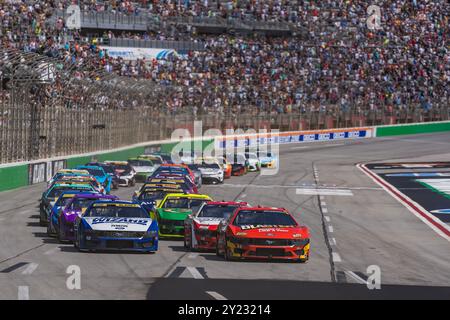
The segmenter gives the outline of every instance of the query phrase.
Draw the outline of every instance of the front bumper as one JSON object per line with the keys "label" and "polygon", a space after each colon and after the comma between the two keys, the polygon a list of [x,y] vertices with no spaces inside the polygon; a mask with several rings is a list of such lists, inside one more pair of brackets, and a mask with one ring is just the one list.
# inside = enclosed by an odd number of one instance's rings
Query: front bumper
{"label": "front bumper", "polygon": [[216,236],[207,236],[195,235],[196,239],[196,243],[193,244],[192,247],[197,250],[208,251],[217,249],[216,248],[217,240]]}
{"label": "front bumper", "polygon": [[148,238],[117,238],[105,237],[91,238],[89,241],[86,236],[80,245],[81,250],[124,251],[149,252],[154,252],[158,250],[158,237]]}
{"label": "front bumper", "polygon": [[135,177],[136,182],[145,182],[149,176],[153,175],[152,174],[151,172],[145,173],[137,173]]}
{"label": "front bumper", "polygon": [[184,228],[184,222],[183,220],[177,221],[173,221],[167,222],[163,222],[159,221],[158,223],[159,229],[159,235],[160,237],[173,238],[184,238],[185,229]]}
{"label": "front bumper", "polygon": [[227,245],[232,259],[246,259],[269,260],[296,260],[307,261],[309,258],[310,243],[302,247],[300,246],[273,246],[251,245],[241,245],[233,243],[228,240]]}

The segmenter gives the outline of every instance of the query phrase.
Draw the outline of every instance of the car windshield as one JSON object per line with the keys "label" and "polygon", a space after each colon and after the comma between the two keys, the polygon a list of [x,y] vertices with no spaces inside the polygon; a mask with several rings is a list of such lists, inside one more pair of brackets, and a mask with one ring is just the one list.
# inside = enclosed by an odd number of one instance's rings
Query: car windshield
{"label": "car windshield", "polygon": [[165,191],[146,191],[139,196],[140,200],[160,200],[164,198],[167,194],[169,192]]}
{"label": "car windshield", "polygon": [[128,162],[131,166],[136,167],[140,167],[153,166],[153,162],[149,160],[129,160]]}
{"label": "car windshield", "polygon": [[88,207],[94,202],[99,200],[99,198],[77,198],[72,202],[71,209],[74,211],[81,211],[86,208]]}
{"label": "car windshield", "polygon": [[121,164],[119,165],[115,165],[113,166],[115,170],[131,171],[131,169],[132,169],[130,165],[126,164]]}
{"label": "car windshield", "polygon": [[104,206],[95,206],[85,215],[88,217],[102,217],[125,218],[149,218],[149,215],[143,210],[139,207],[123,206],[110,205]]}
{"label": "car windshield", "polygon": [[104,176],[104,172],[103,171],[99,169],[94,169],[90,168],[86,170],[91,174],[91,175],[100,177]]}
{"label": "car windshield", "polygon": [[233,223],[233,224],[237,226],[250,225],[273,226],[296,226],[297,224],[293,218],[288,214],[284,212],[278,211],[261,211],[245,210],[241,210],[237,215]]}
{"label": "car windshield", "polygon": [[219,165],[215,163],[210,164],[206,163],[202,163],[200,166],[201,168],[214,169],[220,169]]}
{"label": "car windshield", "polygon": [[191,170],[196,171],[198,170],[198,165],[194,164],[189,164],[188,166]]}
{"label": "car windshield", "polygon": [[245,157],[248,159],[256,159],[258,158],[256,154],[252,153],[248,153],[244,155],[246,156]]}
{"label": "car windshield", "polygon": [[208,217],[211,218],[221,218],[225,219],[229,217],[234,211],[237,207],[238,206],[226,205],[205,205],[199,213],[197,217],[204,218]]}
{"label": "car windshield", "polygon": [[159,157],[151,157],[151,161],[154,163],[159,165],[163,163]]}
{"label": "car windshield", "polygon": [[70,195],[72,196],[64,196],[59,198],[55,205],[58,206],[65,207],[70,201],[74,195]]}
{"label": "car windshield", "polygon": [[56,198],[60,196],[63,192],[68,191],[86,191],[84,192],[94,191],[92,187],[88,188],[78,187],[68,186],[64,186],[66,187],[56,187],[51,190],[48,194],[47,197],[52,198]]}
{"label": "car windshield", "polygon": [[114,168],[111,166],[104,166],[102,167],[106,173],[110,174],[114,174]]}
{"label": "car windshield", "polygon": [[172,198],[174,199],[169,199],[165,202],[164,207],[165,208],[189,209],[192,209],[193,212],[197,212],[197,211],[203,203],[207,201],[208,200],[197,199],[181,198],[175,199],[177,198]]}

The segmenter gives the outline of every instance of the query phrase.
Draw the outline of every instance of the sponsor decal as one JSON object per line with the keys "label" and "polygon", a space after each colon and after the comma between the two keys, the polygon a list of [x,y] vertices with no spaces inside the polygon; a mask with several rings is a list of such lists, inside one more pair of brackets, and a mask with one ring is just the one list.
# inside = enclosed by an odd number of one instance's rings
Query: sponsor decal
{"label": "sponsor decal", "polygon": [[92,222],[93,225],[97,224],[114,223],[137,224],[140,225],[146,225],[151,221],[143,219],[125,218],[119,218],[107,217],[105,218],[94,218]]}
{"label": "sponsor decal", "polygon": [[[286,232],[288,231],[283,228],[286,228],[290,227],[289,226],[273,225],[243,225],[239,227],[243,230],[259,229],[259,232]],[[281,228],[282,228],[284,229],[278,229]]]}

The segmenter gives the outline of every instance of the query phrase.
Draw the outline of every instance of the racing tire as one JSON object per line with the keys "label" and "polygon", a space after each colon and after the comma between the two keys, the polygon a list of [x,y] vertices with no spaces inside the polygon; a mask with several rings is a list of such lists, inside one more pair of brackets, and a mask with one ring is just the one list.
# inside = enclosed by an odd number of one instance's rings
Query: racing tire
{"label": "racing tire", "polygon": [[224,255],[220,254],[219,249],[218,241],[218,237],[217,236],[216,243],[216,256],[221,257]]}
{"label": "racing tire", "polygon": [[51,227],[51,223],[49,222],[47,222],[47,236],[50,237],[54,238],[56,235],[56,234],[52,232]]}
{"label": "racing tire", "polygon": [[132,179],[130,183],[130,186],[133,187],[134,187],[136,183],[135,179]]}

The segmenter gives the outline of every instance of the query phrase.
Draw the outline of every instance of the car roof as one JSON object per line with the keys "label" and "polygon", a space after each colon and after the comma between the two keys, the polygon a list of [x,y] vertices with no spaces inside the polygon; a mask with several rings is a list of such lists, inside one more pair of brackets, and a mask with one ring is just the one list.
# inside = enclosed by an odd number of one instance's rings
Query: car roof
{"label": "car roof", "polygon": [[108,195],[97,193],[90,193],[80,192],[75,195],[74,198],[95,198],[112,199],[118,199],[118,197],[114,195]]}
{"label": "car roof", "polygon": [[186,194],[174,193],[170,193],[172,194],[167,194],[166,197],[167,198],[175,197],[180,198],[184,198],[201,199],[210,199],[212,198],[207,195],[201,194]]}
{"label": "car roof", "polygon": [[208,205],[234,205],[243,206],[247,206],[248,204],[247,202],[243,202],[227,201],[211,201],[206,203]]}

